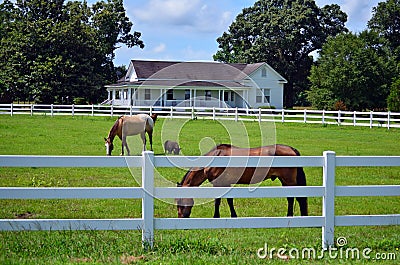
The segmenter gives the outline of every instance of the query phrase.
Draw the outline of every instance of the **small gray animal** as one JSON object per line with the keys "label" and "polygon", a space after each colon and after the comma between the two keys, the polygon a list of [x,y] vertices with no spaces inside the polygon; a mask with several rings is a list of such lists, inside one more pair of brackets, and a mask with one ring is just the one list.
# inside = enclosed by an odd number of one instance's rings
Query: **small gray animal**
{"label": "small gray animal", "polygon": [[164,147],[165,153],[175,153],[173,154],[178,155],[180,151],[180,148],[178,143],[173,141],[167,140],[166,142],[165,140]]}

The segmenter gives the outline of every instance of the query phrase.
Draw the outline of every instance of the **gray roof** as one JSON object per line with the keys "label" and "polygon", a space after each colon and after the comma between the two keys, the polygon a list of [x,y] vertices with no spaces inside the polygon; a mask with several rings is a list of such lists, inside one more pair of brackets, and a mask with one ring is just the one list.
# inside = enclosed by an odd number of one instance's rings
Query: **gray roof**
{"label": "gray roof", "polygon": [[182,62],[160,61],[131,60],[139,80],[142,79],[177,79],[184,80],[242,80],[265,63],[247,64],[227,64],[215,62]]}
{"label": "gray roof", "polygon": [[243,84],[242,80],[266,63],[244,64],[228,64],[216,62],[187,62],[165,61],[131,60],[130,68],[133,66],[139,81],[130,82],[130,75],[129,71],[126,76],[120,79],[117,84],[110,85],[107,87],[130,85],[168,86],[191,86],[214,87],[236,87],[249,88]]}

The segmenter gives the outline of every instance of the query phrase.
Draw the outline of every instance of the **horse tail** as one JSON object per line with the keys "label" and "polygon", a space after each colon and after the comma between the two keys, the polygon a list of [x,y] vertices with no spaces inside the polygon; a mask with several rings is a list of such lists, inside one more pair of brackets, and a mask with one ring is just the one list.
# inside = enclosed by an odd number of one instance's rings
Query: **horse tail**
{"label": "horse tail", "polygon": [[152,118],[154,125],[156,123],[157,117],[158,115],[155,113],[150,116]]}
{"label": "horse tail", "polygon": [[146,126],[150,126],[151,131],[152,130],[154,126],[154,119],[153,121],[152,117],[148,116],[146,119]]}
{"label": "horse tail", "polygon": [[297,168],[297,172],[296,181],[298,186],[306,186],[306,177],[304,172],[303,167],[299,167]]}
{"label": "horse tail", "polygon": [[[301,215],[304,216],[308,216],[308,206],[307,197],[298,197],[296,198],[299,203]],[[298,167],[297,170],[297,174],[296,178],[297,186],[306,186],[306,178],[305,173],[303,169],[303,167]],[[294,148],[292,146],[292,150],[296,153],[296,156],[300,156],[300,152]]]}
{"label": "horse tail", "polygon": [[[297,168],[297,172],[296,181],[298,186],[306,186],[306,177],[304,172],[303,167],[299,167]],[[300,152],[296,149],[292,147],[289,147],[292,149],[296,156],[301,156]]]}

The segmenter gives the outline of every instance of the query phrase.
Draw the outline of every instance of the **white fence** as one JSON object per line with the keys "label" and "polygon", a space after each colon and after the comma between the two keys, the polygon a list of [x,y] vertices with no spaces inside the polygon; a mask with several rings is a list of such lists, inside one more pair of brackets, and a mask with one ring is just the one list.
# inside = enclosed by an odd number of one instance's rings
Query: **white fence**
{"label": "white fence", "polygon": [[194,118],[236,120],[234,121],[245,120],[279,122],[315,123],[320,124],[330,124],[373,127],[400,128],[400,113],[390,112],[383,112],[335,111],[313,110],[288,110],[266,109],[230,108],[207,108],[203,107],[199,108],[189,107],[162,107],[140,106],[124,106],[102,105],[45,105],[23,104],[0,104],[0,114],[13,115],[21,114],[36,115],[48,115],[53,116],[57,115],[88,116],[111,116],[130,115],[138,113],[151,113],[155,112],[161,115],[177,118],[185,118],[196,119]]}
{"label": "white fence", "polygon": [[[321,156],[285,157],[208,157],[154,156],[153,152],[145,151],[142,156],[130,157],[65,156],[18,156],[4,155],[0,156],[0,167],[142,167],[142,187],[62,188],[36,188],[14,187],[0,187],[0,199],[98,199],[125,198],[142,200],[142,218],[106,219],[0,219],[0,230],[18,231],[23,230],[134,230],[141,229],[143,244],[152,246],[154,230],[167,229],[209,229],[232,228],[278,228],[301,227],[322,227],[322,243],[325,248],[334,245],[334,234],[335,226],[400,225],[400,214],[380,215],[357,215],[335,216],[335,197],[344,196],[400,196],[400,185],[354,186],[335,186],[335,167],[371,166],[400,167],[400,156],[378,157],[358,157],[336,156],[334,152],[328,150]],[[194,166],[241,167],[245,166],[254,167],[261,164],[276,167],[323,167],[323,186],[289,187],[260,187],[256,188],[238,187],[231,188],[199,187],[180,188],[174,187],[154,187],[154,167],[190,167]],[[320,216],[296,217],[252,217],[211,219],[207,218],[191,218],[187,219],[173,218],[154,218],[154,200],[158,198],[255,198],[300,197],[322,197],[323,210]]]}

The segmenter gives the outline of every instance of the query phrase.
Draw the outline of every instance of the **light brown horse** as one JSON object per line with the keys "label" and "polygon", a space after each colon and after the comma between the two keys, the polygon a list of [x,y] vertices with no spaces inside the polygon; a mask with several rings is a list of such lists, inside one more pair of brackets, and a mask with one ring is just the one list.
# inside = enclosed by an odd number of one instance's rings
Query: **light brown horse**
{"label": "light brown horse", "polygon": [[145,133],[147,132],[150,142],[151,150],[153,150],[152,145],[152,137],[153,129],[155,122],[157,118],[157,113],[150,116],[146,114],[136,114],[138,115],[126,116],[122,116],[118,118],[110,130],[107,138],[104,138],[105,142],[106,152],[107,155],[111,155],[114,147],[113,142],[115,136],[118,136],[122,142],[122,148],[121,155],[124,155],[124,147],[126,147],[128,155],[130,155],[130,151],[126,141],[126,137],[128,136],[140,134],[143,142],[143,150],[146,150],[146,138]]}
{"label": "light brown horse", "polygon": [[[191,168],[185,175],[180,183],[178,183],[178,187],[187,187],[200,186],[204,181],[209,180],[215,186],[224,187],[228,187],[235,184],[249,184],[258,183],[269,178],[274,181],[277,177],[284,186],[306,186],[306,178],[302,167],[295,168],[291,167],[256,167],[236,168],[231,167],[227,168],[223,167],[206,167],[204,168]],[[204,155],[207,156],[300,156],[300,154],[295,148],[284,145],[273,145],[254,148],[240,148],[227,144],[220,144]],[[190,217],[191,211],[195,201],[191,198],[181,198],[176,200],[177,204],[179,218],[186,217]],[[307,197],[296,197],[297,201],[299,202],[300,210],[302,216],[307,216],[308,212]],[[294,197],[287,197],[288,205],[287,216],[293,216],[293,211]],[[221,198],[215,198],[215,205],[214,218],[219,218],[220,214],[219,209]],[[230,208],[231,217],[237,217],[233,204],[233,198],[227,198],[228,204]]]}

